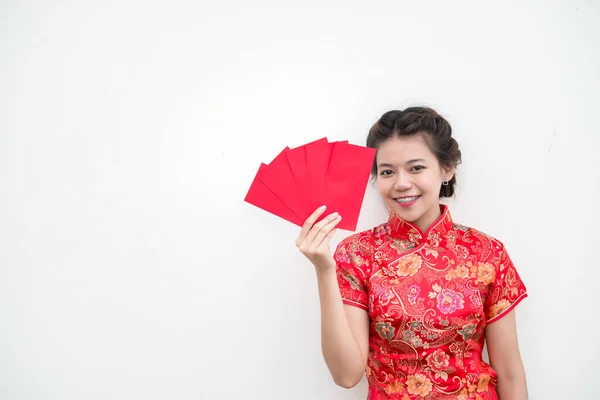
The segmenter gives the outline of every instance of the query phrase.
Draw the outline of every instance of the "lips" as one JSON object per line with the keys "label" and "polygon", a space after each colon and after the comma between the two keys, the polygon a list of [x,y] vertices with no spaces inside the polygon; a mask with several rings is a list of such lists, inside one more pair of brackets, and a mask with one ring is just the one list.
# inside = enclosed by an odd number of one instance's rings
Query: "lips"
{"label": "lips", "polygon": [[402,197],[396,198],[394,200],[401,204],[407,204],[413,202],[422,196],[419,195],[419,196]]}

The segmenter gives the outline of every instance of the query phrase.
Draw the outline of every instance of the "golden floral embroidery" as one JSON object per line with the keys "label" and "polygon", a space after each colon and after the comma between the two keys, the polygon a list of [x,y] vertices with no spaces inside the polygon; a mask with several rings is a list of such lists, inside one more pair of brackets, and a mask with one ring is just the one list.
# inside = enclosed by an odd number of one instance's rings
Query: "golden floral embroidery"
{"label": "golden floral embroidery", "polygon": [[477,269],[477,282],[482,283],[485,285],[489,285],[494,281],[495,277],[495,269],[493,265],[489,263],[483,263],[479,262],[476,267]]}
{"label": "golden floral embroidery", "polygon": [[490,382],[491,378],[489,374],[482,374],[480,377],[477,389],[478,392],[483,392],[488,391],[488,386]]}
{"label": "golden floral embroidery", "polygon": [[385,390],[386,393],[389,394],[398,393],[402,393],[404,390],[404,385],[400,380],[396,380],[393,382],[388,384]]}
{"label": "golden floral embroidery", "polygon": [[466,266],[462,265],[463,266],[459,266],[455,269],[449,270],[447,274],[446,275],[446,280],[450,280],[458,278],[465,279],[469,277],[470,276],[470,272],[468,268]]}
{"label": "golden floral embroidery", "polygon": [[512,298],[514,298],[518,296],[519,291],[517,285],[516,281],[517,282],[515,270],[513,269],[509,269],[506,273],[506,287],[508,295]]}
{"label": "golden floral embroidery", "polygon": [[449,356],[443,351],[438,349],[434,351],[434,353],[429,355],[426,359],[427,363],[432,369],[434,371],[440,371],[449,366]]}
{"label": "golden floral embroidery", "polygon": [[438,232],[433,231],[429,234],[428,239],[429,242],[432,247],[438,247],[440,243],[440,236]]}
{"label": "golden floral embroidery", "polygon": [[505,299],[501,299],[499,302],[491,306],[490,311],[489,318],[493,318],[502,313],[507,309],[511,306],[510,305],[509,301]]}
{"label": "golden floral embroidery", "polygon": [[407,390],[410,394],[415,395],[419,395],[417,396],[423,397],[427,396],[432,390],[432,384],[430,380],[423,374],[418,374],[414,375],[409,375],[407,379]]}
{"label": "golden floral embroidery", "polygon": [[383,265],[385,266],[382,266],[382,271],[384,275],[392,277],[395,277],[397,273],[396,269],[388,266],[387,265]]}
{"label": "golden floral embroidery", "polygon": [[429,249],[425,250],[425,255],[427,256],[431,255],[435,258],[437,258],[439,255],[438,251],[434,249]]}
{"label": "golden floral embroidery", "polygon": [[461,245],[457,245],[453,250],[457,257],[460,258],[465,259],[469,254],[469,253],[466,247]]}
{"label": "golden floral embroidery", "polygon": [[421,267],[422,265],[422,258],[415,254],[411,254],[401,258],[398,263],[397,268],[397,275],[402,276],[414,276]]}
{"label": "golden floral embroidery", "polygon": [[458,236],[456,231],[454,230],[449,230],[446,234],[445,236],[447,248],[452,250],[455,248],[456,244],[457,236]]}

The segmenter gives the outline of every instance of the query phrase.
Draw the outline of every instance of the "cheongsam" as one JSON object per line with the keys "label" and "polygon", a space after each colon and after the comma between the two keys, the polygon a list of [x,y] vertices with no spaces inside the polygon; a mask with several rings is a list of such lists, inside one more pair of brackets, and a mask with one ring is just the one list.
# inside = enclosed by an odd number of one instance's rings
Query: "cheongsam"
{"label": "cheongsam", "polygon": [[527,291],[506,250],[501,242],[479,231],[453,223],[448,207],[440,204],[441,215],[426,232],[392,212],[388,221],[372,229],[349,236],[338,244],[334,253],[338,283],[344,303],[364,309],[368,313],[370,321],[369,350],[366,372],[369,388],[368,400],[387,399],[437,399],[444,400],[497,399],[496,389],[497,373],[482,358],[485,327],[505,315],[527,296]]}

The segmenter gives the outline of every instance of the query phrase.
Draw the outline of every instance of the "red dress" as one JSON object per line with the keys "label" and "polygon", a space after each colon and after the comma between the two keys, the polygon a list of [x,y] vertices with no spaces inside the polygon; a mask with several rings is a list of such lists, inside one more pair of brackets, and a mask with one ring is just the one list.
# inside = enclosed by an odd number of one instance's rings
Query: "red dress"
{"label": "red dress", "polygon": [[444,399],[497,399],[496,389],[497,374],[482,358],[485,327],[505,315],[527,296],[526,289],[501,242],[476,230],[453,223],[447,207],[441,204],[442,215],[432,225],[425,234],[416,226],[400,219],[395,213],[391,213],[389,221],[370,230],[355,234],[343,240],[337,247],[334,255],[337,265],[337,278],[344,303],[367,310],[370,318],[369,355],[366,370],[369,387],[368,399]]}

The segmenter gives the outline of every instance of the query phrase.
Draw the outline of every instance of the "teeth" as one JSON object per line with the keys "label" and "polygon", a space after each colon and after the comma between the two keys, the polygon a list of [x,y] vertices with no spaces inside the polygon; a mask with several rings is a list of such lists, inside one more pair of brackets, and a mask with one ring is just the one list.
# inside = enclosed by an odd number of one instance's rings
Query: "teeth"
{"label": "teeth", "polygon": [[419,197],[417,196],[413,196],[415,197],[403,198],[397,198],[396,201],[403,203],[410,202],[415,200]]}

